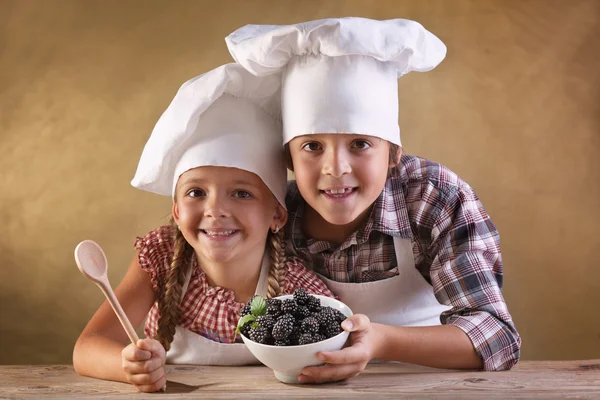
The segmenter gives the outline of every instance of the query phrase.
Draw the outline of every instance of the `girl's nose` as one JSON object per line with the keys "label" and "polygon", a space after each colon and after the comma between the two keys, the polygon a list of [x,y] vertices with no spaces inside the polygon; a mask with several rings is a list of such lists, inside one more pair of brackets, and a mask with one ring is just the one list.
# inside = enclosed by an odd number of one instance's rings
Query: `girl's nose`
{"label": "girl's nose", "polygon": [[206,203],[206,208],[204,214],[205,217],[218,218],[225,218],[231,215],[228,209],[227,205],[227,201],[219,196],[209,196]]}

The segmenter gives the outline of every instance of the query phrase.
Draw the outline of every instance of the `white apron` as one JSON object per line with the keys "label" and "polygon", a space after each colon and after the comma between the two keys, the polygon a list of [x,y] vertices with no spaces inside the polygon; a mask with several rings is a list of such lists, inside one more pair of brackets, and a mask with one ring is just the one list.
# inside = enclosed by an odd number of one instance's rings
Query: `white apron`
{"label": "white apron", "polygon": [[[218,365],[238,365],[261,364],[250,352],[244,343],[219,343],[206,338],[181,326],[177,326],[173,341],[169,350],[166,355],[166,363],[171,364]],[[268,289],[268,274],[270,266],[269,252],[265,251],[263,258],[260,274],[255,294],[265,297]],[[182,300],[190,281],[192,271],[190,270],[186,277],[185,283],[182,289]]]}
{"label": "white apron", "polygon": [[398,275],[384,280],[362,283],[346,283],[336,282],[321,276],[320,277],[334,294],[343,302],[350,307],[354,314],[366,314],[372,322],[395,326],[425,326],[440,325],[440,314],[452,307],[440,304],[434,295],[433,288],[416,269],[413,254],[411,240],[394,237],[394,244],[398,268]]}

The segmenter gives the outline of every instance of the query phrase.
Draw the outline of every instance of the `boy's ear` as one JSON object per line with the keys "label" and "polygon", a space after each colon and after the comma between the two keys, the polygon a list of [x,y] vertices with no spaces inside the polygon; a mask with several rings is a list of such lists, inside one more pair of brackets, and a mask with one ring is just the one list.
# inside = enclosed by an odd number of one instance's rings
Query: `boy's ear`
{"label": "boy's ear", "polygon": [[289,146],[289,143],[285,145],[284,149],[284,153],[286,165],[289,170],[293,172],[294,172],[293,163]]}
{"label": "boy's ear", "polygon": [[394,155],[390,154],[389,167],[389,168],[393,168],[397,166],[400,162],[403,151],[402,147],[399,146],[398,145]]}

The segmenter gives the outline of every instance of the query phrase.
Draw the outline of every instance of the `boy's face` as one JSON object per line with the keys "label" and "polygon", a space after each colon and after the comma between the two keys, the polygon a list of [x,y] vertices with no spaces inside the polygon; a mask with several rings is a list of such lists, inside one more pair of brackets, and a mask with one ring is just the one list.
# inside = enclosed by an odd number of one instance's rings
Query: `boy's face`
{"label": "boy's face", "polygon": [[353,134],[312,134],[297,137],[289,142],[289,147],[298,188],[306,202],[329,223],[335,225],[348,225],[364,214],[382,192],[387,177],[388,169],[397,163],[389,159],[389,143],[377,137]]}

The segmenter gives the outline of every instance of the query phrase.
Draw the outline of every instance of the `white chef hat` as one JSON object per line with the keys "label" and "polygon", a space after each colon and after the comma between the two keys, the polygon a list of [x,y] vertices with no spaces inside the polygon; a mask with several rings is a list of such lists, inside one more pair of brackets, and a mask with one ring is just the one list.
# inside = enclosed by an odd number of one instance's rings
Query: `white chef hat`
{"label": "white chef hat", "polygon": [[282,132],[280,108],[280,94],[281,76],[256,77],[237,64],[230,63],[185,82],[155,126],[143,150],[136,173],[131,183],[136,188],[163,195],[174,195],[176,184],[181,174],[193,168],[204,166],[234,167],[257,174],[275,196],[281,205],[285,207],[286,169],[282,145]]}
{"label": "white chef hat", "polygon": [[434,68],[445,58],[446,48],[443,42],[417,22],[403,19],[381,21],[352,17],[326,19],[285,26],[267,25],[247,25],[235,31],[226,38],[227,46],[234,59],[252,73],[259,76],[282,72],[282,111],[284,144],[297,136],[316,133],[354,133],[379,137],[396,144],[401,145],[398,121],[398,101],[397,78],[411,71],[425,72]]}

